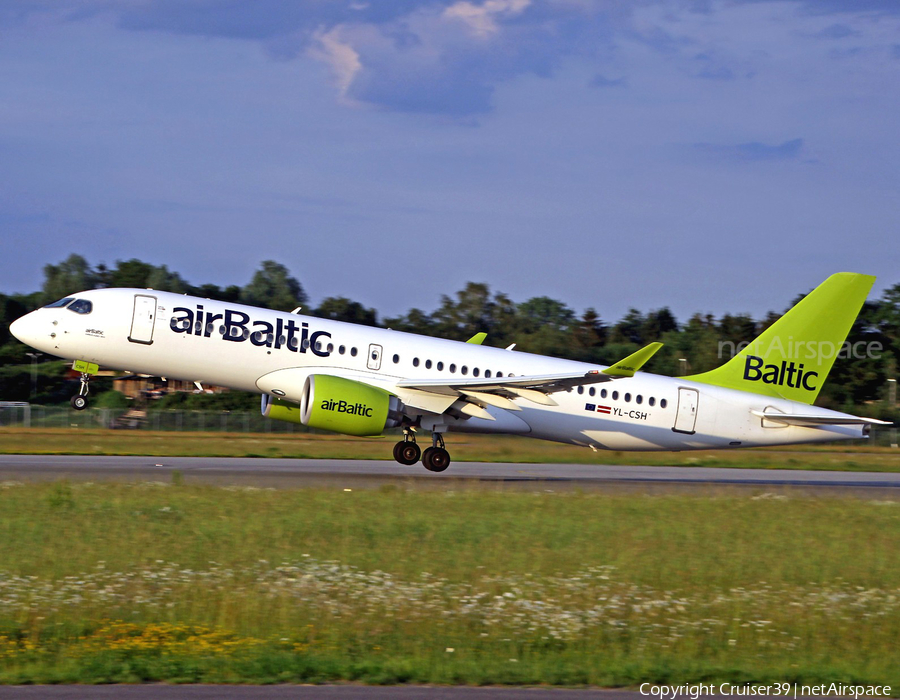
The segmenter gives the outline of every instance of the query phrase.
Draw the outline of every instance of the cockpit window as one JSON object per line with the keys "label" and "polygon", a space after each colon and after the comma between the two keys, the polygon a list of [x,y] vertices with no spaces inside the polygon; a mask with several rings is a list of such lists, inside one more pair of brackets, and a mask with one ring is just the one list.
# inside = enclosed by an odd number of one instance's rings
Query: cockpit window
{"label": "cockpit window", "polygon": [[89,314],[92,310],[92,302],[84,299],[77,299],[67,307],[68,310],[80,314]]}
{"label": "cockpit window", "polygon": [[66,297],[45,306],[45,308],[59,308],[64,307],[74,300],[74,297]]}

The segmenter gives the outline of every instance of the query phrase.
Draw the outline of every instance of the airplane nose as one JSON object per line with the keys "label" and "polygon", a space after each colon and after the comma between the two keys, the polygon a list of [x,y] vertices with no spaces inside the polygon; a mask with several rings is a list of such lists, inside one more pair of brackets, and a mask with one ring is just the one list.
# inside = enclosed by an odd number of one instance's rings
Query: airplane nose
{"label": "airplane nose", "polygon": [[27,314],[14,321],[10,324],[9,329],[12,335],[25,344],[32,345],[35,338],[35,331],[33,314]]}
{"label": "airplane nose", "polygon": [[23,339],[24,329],[24,317],[22,317],[14,321],[13,321],[9,327],[10,333],[14,336],[20,341],[25,342]]}

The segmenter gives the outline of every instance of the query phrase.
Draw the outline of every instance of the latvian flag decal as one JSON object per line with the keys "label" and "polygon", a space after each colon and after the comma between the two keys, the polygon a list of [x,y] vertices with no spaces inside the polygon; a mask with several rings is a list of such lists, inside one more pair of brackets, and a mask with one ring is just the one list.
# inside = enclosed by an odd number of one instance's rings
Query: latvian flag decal
{"label": "latvian flag decal", "polygon": [[606,414],[611,414],[611,407],[608,406],[598,405],[588,403],[584,406],[586,411],[595,412]]}

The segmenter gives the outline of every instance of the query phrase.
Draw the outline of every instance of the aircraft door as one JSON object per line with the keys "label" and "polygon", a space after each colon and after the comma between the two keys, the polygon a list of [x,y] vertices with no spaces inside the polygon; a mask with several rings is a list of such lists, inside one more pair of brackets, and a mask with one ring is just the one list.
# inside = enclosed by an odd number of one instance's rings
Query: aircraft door
{"label": "aircraft door", "polygon": [[679,393],[677,411],[673,431],[690,434],[694,434],[696,421],[699,398],[699,394],[696,389],[686,388],[679,388]]}
{"label": "aircraft door", "polygon": [[375,344],[370,344],[367,361],[367,367],[371,370],[379,370],[380,368],[383,349],[382,346]]}
{"label": "aircraft door", "polygon": [[139,294],[134,296],[134,307],[132,325],[128,340],[132,342],[151,345],[153,341],[153,333],[155,325],[156,305],[156,298],[152,296]]}

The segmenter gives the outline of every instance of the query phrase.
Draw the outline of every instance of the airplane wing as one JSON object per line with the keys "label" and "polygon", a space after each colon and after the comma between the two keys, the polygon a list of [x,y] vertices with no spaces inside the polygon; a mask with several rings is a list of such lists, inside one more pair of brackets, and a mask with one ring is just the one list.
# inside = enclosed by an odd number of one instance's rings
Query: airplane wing
{"label": "airplane wing", "polygon": [[752,410],[752,414],[758,417],[791,425],[813,427],[819,425],[891,425],[891,422],[870,418],[839,414],[833,416],[810,414],[785,414],[777,412],[771,412]]}
{"label": "airplane wing", "polygon": [[257,386],[262,392],[299,401],[307,377],[314,373],[334,374],[355,381],[378,386],[394,394],[407,406],[436,414],[452,410],[472,417],[495,420],[485,407],[492,406],[512,411],[522,411],[513,399],[521,398],[545,406],[558,406],[550,394],[583,385],[606,382],[631,376],[661,347],[661,343],[654,343],[605,369],[576,373],[480,378],[403,379],[398,381],[388,378],[377,378],[368,373],[354,373],[330,369],[288,368],[269,373],[257,379]]}
{"label": "airplane wing", "polygon": [[522,410],[511,399],[521,398],[543,405],[554,406],[558,404],[548,395],[556,392],[569,390],[578,386],[606,382],[631,376],[662,347],[662,343],[653,343],[603,370],[591,370],[585,373],[574,373],[522,376],[509,376],[497,378],[411,379],[398,381],[396,385],[397,389],[456,398],[473,405],[486,404],[514,411]]}
{"label": "airplane wing", "polygon": [[[596,369],[586,373],[558,374],[523,376],[509,376],[500,378],[478,379],[409,379],[400,381],[395,385],[400,389],[407,389],[456,397],[462,395],[477,399],[492,395],[509,398],[522,397],[544,405],[556,405],[556,402],[549,398],[548,394],[569,389],[581,385],[610,381],[615,378]],[[501,407],[510,408],[511,401],[505,401]],[[517,406],[511,410],[518,410]]]}

